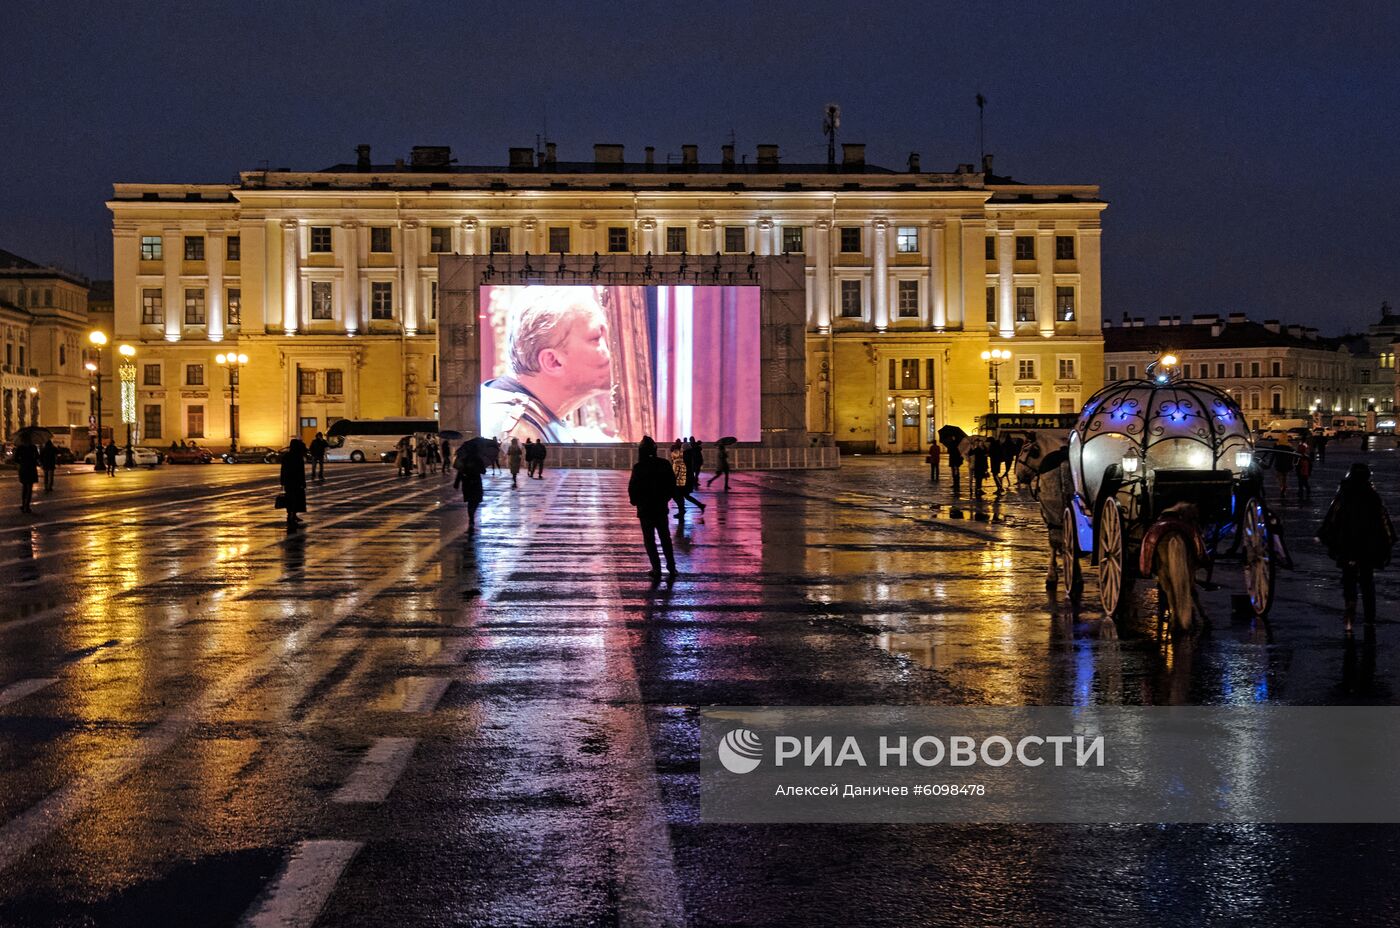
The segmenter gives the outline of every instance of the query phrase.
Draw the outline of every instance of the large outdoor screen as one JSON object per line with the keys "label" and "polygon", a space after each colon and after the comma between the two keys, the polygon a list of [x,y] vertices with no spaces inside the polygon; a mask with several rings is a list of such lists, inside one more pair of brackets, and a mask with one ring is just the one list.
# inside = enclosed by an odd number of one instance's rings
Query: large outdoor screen
{"label": "large outdoor screen", "polygon": [[758,287],[713,286],[483,286],[480,291],[481,400],[480,431],[485,437],[533,439],[554,443],[633,442],[648,434],[661,442],[692,435],[706,442],[729,436],[744,442],[760,441],[760,291]]}

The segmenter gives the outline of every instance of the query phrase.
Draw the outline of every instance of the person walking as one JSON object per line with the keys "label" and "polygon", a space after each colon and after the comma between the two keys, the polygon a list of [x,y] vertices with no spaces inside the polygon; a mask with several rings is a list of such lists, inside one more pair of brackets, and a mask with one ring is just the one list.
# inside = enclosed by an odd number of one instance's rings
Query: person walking
{"label": "person walking", "polygon": [[534,444],[532,439],[527,437],[523,446],[523,457],[527,473],[527,478],[533,478],[535,474],[535,467],[536,457]]}
{"label": "person walking", "polygon": [[39,450],[26,433],[25,439],[14,448],[14,459],[18,472],[18,477],[21,487],[21,513],[32,513],[32,503],[33,487],[37,483],[40,458]]}
{"label": "person walking", "polygon": [[324,481],[324,469],[326,456],[329,445],[322,432],[317,432],[309,446],[311,465],[311,478]]}
{"label": "person walking", "polygon": [[969,455],[972,496],[976,498],[981,498],[984,492],[983,485],[988,476],[989,458],[989,451],[984,441],[975,441]]}
{"label": "person walking", "polygon": [[536,478],[542,480],[545,466],[545,462],[547,454],[547,446],[543,439],[535,443],[536,466],[535,471]]}
{"label": "person walking", "polygon": [[[678,574],[667,516],[677,479],[671,465],[658,457],[656,442],[649,436],[644,436],[638,447],[638,459],[632,470],[628,486],[629,502],[636,508],[651,569],[649,575],[653,580],[661,577],[661,559],[660,554],[664,554],[667,569],[672,579]],[[662,550],[658,554],[658,539]]]}
{"label": "person walking", "polygon": [[306,491],[307,482],[305,465],[308,454],[307,446],[299,437],[291,441],[288,448],[282,455],[280,461],[280,481],[288,531],[292,531],[302,521],[297,514],[307,512]]}
{"label": "person walking", "polygon": [[39,451],[39,463],[43,473],[45,492],[53,492],[54,484],[57,462],[57,448],[50,437]]}
{"label": "person walking", "polygon": [[485,463],[480,454],[464,443],[459,447],[454,464],[455,473],[454,486],[460,486],[464,501],[468,506],[469,520],[468,530],[474,529],[477,511],[484,497],[484,491],[482,479],[485,472]]}
{"label": "person walking", "polygon": [[684,521],[687,500],[700,509],[702,515],[706,508],[705,504],[694,498],[693,493],[698,484],[691,470],[690,463],[693,458],[693,452],[689,451],[681,439],[676,439],[671,449],[670,460],[676,483],[675,497],[678,509],[676,520]]}
{"label": "person walking", "polygon": [[1389,514],[1371,481],[1371,470],[1366,463],[1356,462],[1342,481],[1317,532],[1317,540],[1325,546],[1329,557],[1340,566],[1344,600],[1344,629],[1351,633],[1356,610],[1358,589],[1361,595],[1364,621],[1370,626],[1376,617],[1374,571],[1389,565],[1396,536]]}
{"label": "person walking", "polygon": [[440,439],[441,468],[443,473],[447,473],[451,464],[453,461],[451,445],[449,439],[445,436]]}
{"label": "person walking", "polygon": [[1327,433],[1323,432],[1318,434],[1316,440],[1317,462],[1321,464],[1325,463],[1326,448],[1329,441]]}
{"label": "person walking", "polygon": [[946,444],[948,459],[948,464],[952,480],[952,494],[954,498],[959,498],[961,491],[961,468],[964,460],[961,452],[957,444]]}
{"label": "person walking", "polygon": [[930,483],[938,483],[940,479],[940,448],[938,442],[932,442],[929,446],[928,454],[925,461],[930,465]]}
{"label": "person walking", "polygon": [[701,442],[692,435],[685,447],[687,467],[692,488],[697,488],[703,473],[704,462]]}
{"label": "person walking", "polygon": [[106,466],[106,471],[109,476],[115,476],[117,467],[118,450],[116,445],[114,439],[109,439],[104,451]]}
{"label": "person walking", "polygon": [[512,483],[512,488],[518,489],[518,475],[524,455],[524,451],[517,437],[512,437],[506,452],[507,461]]}
{"label": "person walking", "polygon": [[1001,472],[1003,463],[1004,446],[1001,438],[994,435],[987,441],[987,453],[990,475],[994,482],[996,495],[1002,495],[1003,489]]}
{"label": "person walking", "polygon": [[1299,456],[1295,466],[1298,485],[1298,499],[1300,503],[1310,501],[1311,496],[1310,487],[1310,476],[1313,465],[1311,448],[1305,440],[1299,444]]}
{"label": "person walking", "polygon": [[707,482],[707,488],[722,476],[724,481],[723,490],[727,492],[729,488],[729,477],[731,469],[727,445],[722,443],[717,446],[716,459],[716,468]]}

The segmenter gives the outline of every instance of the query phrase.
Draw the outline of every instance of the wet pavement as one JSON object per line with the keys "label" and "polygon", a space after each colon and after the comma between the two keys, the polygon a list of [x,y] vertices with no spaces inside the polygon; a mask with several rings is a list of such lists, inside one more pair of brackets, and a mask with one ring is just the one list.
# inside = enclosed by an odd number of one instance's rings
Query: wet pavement
{"label": "wet pavement", "polygon": [[[1046,547],[1035,504],[1017,494],[976,506],[950,499],[914,459],[848,458],[840,472],[742,474],[677,536],[681,578],[652,585],[621,473],[549,470],[542,481],[492,476],[476,533],[443,477],[400,479],[385,467],[344,465],[311,490],[307,527],[289,537],[274,509],[275,467],[214,465],[103,475],[71,467],[24,518],[11,472],[0,495],[0,867],[0,925],[1042,925],[1397,924],[1400,827],[1194,826],[703,825],[698,819],[698,708],[711,705],[1395,704],[1397,570],[1380,575],[1381,620],[1373,634],[1343,637],[1336,574],[1310,537],[1352,453],[1334,449],[1314,480],[1313,503],[1281,506],[1298,569],[1280,575],[1278,605],[1268,623],[1232,617],[1229,596],[1243,589],[1234,567],[1222,567],[1205,601],[1213,626],[1201,639],[1171,644],[1157,622],[1154,592],[1139,584],[1136,615],[1112,624],[1095,610],[1092,579],[1079,615],[1048,601],[1043,586]],[[1369,454],[1391,512],[1400,512],[1395,452]]]}

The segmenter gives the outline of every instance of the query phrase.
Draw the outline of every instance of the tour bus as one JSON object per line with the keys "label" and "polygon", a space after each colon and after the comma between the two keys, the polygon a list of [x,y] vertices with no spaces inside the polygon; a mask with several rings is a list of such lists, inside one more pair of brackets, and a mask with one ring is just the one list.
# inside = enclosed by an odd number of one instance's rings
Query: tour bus
{"label": "tour bus", "polygon": [[327,428],[326,437],[329,447],[326,460],[334,462],[381,462],[383,454],[393,451],[401,438],[417,433],[438,433],[438,422],[433,419],[401,417],[397,418],[353,420],[341,418]]}

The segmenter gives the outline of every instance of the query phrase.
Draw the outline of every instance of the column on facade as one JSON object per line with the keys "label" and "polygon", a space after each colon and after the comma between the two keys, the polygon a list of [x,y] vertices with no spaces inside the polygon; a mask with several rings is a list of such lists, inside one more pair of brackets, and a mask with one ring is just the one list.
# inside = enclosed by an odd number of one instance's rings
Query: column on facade
{"label": "column on facade", "polygon": [[341,298],[340,302],[343,325],[347,334],[354,334],[360,330],[359,299],[360,295],[359,248],[358,223],[353,220],[346,220],[340,224],[340,241],[337,249],[341,257]]}
{"label": "column on facade", "polygon": [[961,252],[962,277],[959,289],[963,306],[963,325],[965,329],[985,330],[984,294],[986,287],[985,258],[985,239],[988,230],[986,220],[980,216],[966,216],[962,219]]}
{"label": "column on facade", "polygon": [[183,257],[183,239],[180,228],[168,228],[163,230],[162,238],[164,281],[164,336],[167,341],[176,342],[180,340],[182,332],[183,294],[181,278]]}
{"label": "column on facade", "polygon": [[[114,227],[113,235],[114,299],[114,332],[135,333],[140,331],[141,317],[141,296],[139,282],[139,246],[137,230],[134,226],[124,224]],[[59,346],[62,342],[62,330],[56,331],[50,349],[51,353],[48,362],[51,370],[60,371],[58,363]],[[46,390],[43,395],[56,412],[58,408],[58,397],[48,398],[57,391]],[[45,421],[58,422],[59,418],[49,418],[46,414]]]}
{"label": "column on facade", "polygon": [[417,334],[418,324],[418,256],[420,225],[416,220],[405,220],[402,225],[402,262],[403,322],[405,334],[411,336]]}
{"label": "column on facade", "polygon": [[300,293],[299,266],[299,224],[297,220],[284,220],[281,224],[283,252],[282,287],[283,292],[282,321],[284,333],[290,335],[296,333],[300,327],[299,297]]}
{"label": "column on facade", "polygon": [[935,220],[928,224],[927,237],[929,253],[929,270],[927,283],[928,303],[931,325],[937,332],[947,329],[947,312],[945,299],[944,262],[944,223],[940,220]]}
{"label": "column on facade", "polygon": [[883,218],[874,221],[872,275],[872,320],[877,331],[885,331],[889,324],[888,269],[888,223]]}
{"label": "column on facade", "polygon": [[830,330],[831,322],[831,304],[830,287],[831,279],[830,256],[830,236],[831,222],[825,219],[816,221],[813,246],[815,254],[815,268],[813,286],[813,307],[808,320],[820,331],[825,332]]}
{"label": "column on facade", "polygon": [[1038,273],[1036,314],[1039,332],[1043,336],[1049,337],[1055,335],[1055,304],[1056,296],[1054,271],[1055,251],[1055,231],[1053,223],[1044,223],[1038,230],[1036,246],[1037,269]]}
{"label": "column on facade", "polygon": [[1014,257],[1015,251],[1014,226],[1004,222],[997,228],[998,290],[997,328],[1002,337],[1012,337],[1015,332],[1015,310]]}
{"label": "column on facade", "polygon": [[596,239],[597,220],[593,219],[584,219],[579,224],[581,234],[577,249],[579,254],[590,254],[598,250]]}
{"label": "column on facade", "polygon": [[1079,274],[1076,312],[1079,335],[1097,335],[1101,330],[1101,226],[1098,219],[1081,223],[1077,234],[1076,249],[1076,262]]}
{"label": "column on facade", "polygon": [[226,254],[226,238],[222,231],[211,230],[206,238],[205,251],[207,278],[206,309],[206,330],[208,341],[219,342],[223,340],[225,327],[224,310],[224,262]]}
{"label": "column on facade", "polygon": [[771,217],[765,217],[758,220],[757,231],[757,241],[754,249],[758,255],[767,256],[775,253],[773,238],[775,225]]}

